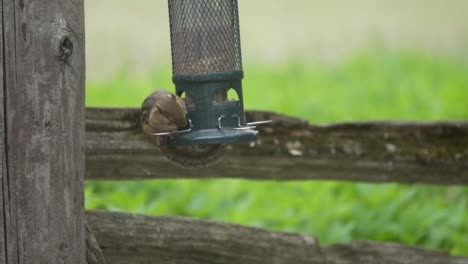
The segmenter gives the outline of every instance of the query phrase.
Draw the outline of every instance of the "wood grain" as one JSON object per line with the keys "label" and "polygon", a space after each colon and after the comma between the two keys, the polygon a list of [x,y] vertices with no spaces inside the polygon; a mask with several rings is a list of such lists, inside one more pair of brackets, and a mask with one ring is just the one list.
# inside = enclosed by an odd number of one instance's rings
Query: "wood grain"
{"label": "wood grain", "polygon": [[107,264],[106,260],[98,243],[94,234],[94,232],[90,226],[88,225],[86,221],[85,220],[86,232],[86,264]]}
{"label": "wood grain", "polygon": [[354,241],[350,243],[343,243],[335,244],[323,247],[323,250],[327,257],[330,263],[339,264],[353,264],[357,263],[362,264],[417,264],[421,263],[428,264],[468,264],[468,257],[452,257],[447,252],[407,246],[393,243],[387,243],[368,241]]}
{"label": "wood grain", "polygon": [[392,243],[387,243],[368,241],[356,241],[349,243],[345,243],[333,244],[322,248],[331,264],[410,264],[468,264],[468,257],[454,257],[443,251],[427,249]]}
{"label": "wood grain", "polygon": [[84,129],[84,80],[85,76],[84,55],[84,25],[83,0],[44,1],[24,0],[2,0],[2,54],[3,82],[1,102],[4,115],[0,118],[2,135],[1,140],[6,146],[1,145],[2,157],[2,219],[4,223],[0,226],[6,231],[1,235],[5,242],[3,246],[5,256],[2,263],[12,264],[21,263],[85,263],[84,211],[83,197],[85,136]]}
{"label": "wood grain", "polygon": [[185,218],[167,217],[153,217],[120,213],[102,212],[87,212],[87,221],[94,231],[98,242],[109,264],[157,263],[162,264],[177,263],[192,264],[201,263],[206,264],[210,263],[224,264],[239,263],[246,264],[269,263],[281,264],[292,263],[298,264],[315,263],[324,263],[324,257],[315,238],[296,234],[272,232],[261,229]]}
{"label": "wood grain", "polygon": [[8,154],[9,143],[7,135],[8,121],[7,116],[8,88],[16,86],[16,69],[15,46],[15,31],[14,10],[13,1],[4,1],[2,3],[2,53],[3,83],[3,98],[2,102],[3,116],[3,134],[2,139],[4,156],[2,157],[3,167],[2,183],[3,213],[3,223],[2,227],[4,230],[3,236],[4,244],[4,259],[7,264],[18,262],[17,247],[18,249],[16,236],[17,224],[15,220],[15,197],[12,193],[14,187],[11,183],[11,177],[9,174]]}
{"label": "wood grain", "polygon": [[[5,98],[4,94],[5,86],[5,81],[4,48],[4,32],[3,28],[4,26],[3,23],[0,27],[0,39],[1,37],[0,46],[0,213],[1,211],[0,220],[0,263],[6,263],[6,246],[7,242],[5,221],[7,209],[7,206],[4,199],[5,195],[4,186],[7,179],[6,151],[5,144],[6,140],[5,131],[5,122],[6,122],[4,113],[5,107]],[[0,21],[3,21],[3,4],[4,3],[0,2],[0,15],[2,19]]]}
{"label": "wood grain", "polygon": [[305,180],[309,179],[377,182],[421,183],[430,184],[468,184],[468,122],[374,122],[344,123],[325,125],[313,125],[303,120],[274,113],[247,111],[247,118],[252,121],[272,119],[274,123],[259,127],[260,135],[257,142],[229,145],[225,157],[216,165],[202,169],[185,169],[172,164],[163,157],[149,139],[141,133],[138,109],[122,109],[88,108],[86,114],[86,131],[87,135],[86,152],[86,179],[101,180],[116,180],[170,178],[239,178],[257,180]]}
{"label": "wood grain", "polygon": [[88,211],[87,220],[94,231],[97,239],[109,264],[130,264],[147,263],[170,264],[174,263],[193,264],[262,264],[266,263],[283,264],[399,264],[421,263],[436,264],[468,264],[468,258],[453,257],[444,252],[394,244],[365,241],[359,241],[346,244],[338,244],[321,247],[317,239],[310,236],[298,234],[267,231],[262,229],[195,219],[175,217],[154,217],[121,213],[94,211]]}

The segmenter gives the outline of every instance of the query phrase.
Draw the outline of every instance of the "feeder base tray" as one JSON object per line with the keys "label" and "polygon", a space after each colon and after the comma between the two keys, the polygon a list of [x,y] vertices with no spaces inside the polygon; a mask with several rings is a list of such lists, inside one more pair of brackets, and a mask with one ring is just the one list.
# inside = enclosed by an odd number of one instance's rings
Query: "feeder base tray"
{"label": "feeder base tray", "polygon": [[251,129],[234,129],[227,128],[225,129],[211,129],[197,130],[187,133],[183,133],[179,134],[172,139],[167,140],[166,142],[168,145],[175,146],[204,145],[209,144],[221,144],[241,142],[255,141],[257,137],[258,131]]}

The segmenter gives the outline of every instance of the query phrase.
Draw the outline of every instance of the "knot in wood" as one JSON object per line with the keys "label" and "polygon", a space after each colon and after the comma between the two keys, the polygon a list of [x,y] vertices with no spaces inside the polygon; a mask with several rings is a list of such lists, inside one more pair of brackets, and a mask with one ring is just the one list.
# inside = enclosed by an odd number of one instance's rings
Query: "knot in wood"
{"label": "knot in wood", "polygon": [[74,46],[72,41],[68,36],[64,36],[60,42],[59,51],[59,57],[60,61],[66,61],[72,55]]}

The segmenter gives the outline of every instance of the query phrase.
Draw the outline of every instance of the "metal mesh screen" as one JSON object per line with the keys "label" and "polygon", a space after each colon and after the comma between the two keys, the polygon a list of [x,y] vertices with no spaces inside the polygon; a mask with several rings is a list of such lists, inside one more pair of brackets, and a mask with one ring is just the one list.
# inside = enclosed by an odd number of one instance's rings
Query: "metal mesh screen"
{"label": "metal mesh screen", "polygon": [[242,69],[239,28],[238,9],[237,0],[169,0],[169,9],[171,36],[173,75],[206,74],[224,72],[241,71]]}

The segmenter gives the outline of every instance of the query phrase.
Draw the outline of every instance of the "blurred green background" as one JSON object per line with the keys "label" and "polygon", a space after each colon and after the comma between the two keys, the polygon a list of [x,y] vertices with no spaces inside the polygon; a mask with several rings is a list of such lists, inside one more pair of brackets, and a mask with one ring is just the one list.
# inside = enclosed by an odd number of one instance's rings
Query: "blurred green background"
{"label": "blurred green background", "polygon": [[[377,0],[324,1],[314,0],[239,0],[245,79],[243,84],[247,109],[269,110],[298,116],[316,123],[363,120],[453,120],[468,119],[468,0],[395,0],[391,1]],[[86,182],[86,208],[125,211],[148,214],[188,216],[263,227],[275,230],[300,232],[317,236],[323,244],[361,239],[388,241],[442,249],[458,255],[468,255],[468,188],[413,185],[348,183],[320,181],[278,183],[234,180],[161,180],[140,182]],[[86,1],[87,51],[87,106],[139,106],[144,98],[156,88],[174,89],[171,81],[169,31],[166,1],[142,0],[135,1],[113,0]]]}

